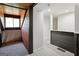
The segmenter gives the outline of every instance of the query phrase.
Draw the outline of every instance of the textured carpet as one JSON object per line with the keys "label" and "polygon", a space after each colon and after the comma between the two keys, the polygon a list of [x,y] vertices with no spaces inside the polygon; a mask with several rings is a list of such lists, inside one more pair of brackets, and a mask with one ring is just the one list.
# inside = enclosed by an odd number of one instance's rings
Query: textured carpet
{"label": "textured carpet", "polygon": [[23,56],[28,55],[28,51],[27,50],[24,46],[23,43],[18,43],[16,44],[15,44],[8,46],[0,48],[0,56]]}

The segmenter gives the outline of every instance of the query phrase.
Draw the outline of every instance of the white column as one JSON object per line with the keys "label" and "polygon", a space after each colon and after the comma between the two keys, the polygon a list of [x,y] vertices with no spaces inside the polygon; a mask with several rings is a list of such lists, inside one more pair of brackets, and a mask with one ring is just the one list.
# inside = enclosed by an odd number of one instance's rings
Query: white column
{"label": "white column", "polygon": [[50,30],[53,30],[53,16],[51,12],[50,15]]}

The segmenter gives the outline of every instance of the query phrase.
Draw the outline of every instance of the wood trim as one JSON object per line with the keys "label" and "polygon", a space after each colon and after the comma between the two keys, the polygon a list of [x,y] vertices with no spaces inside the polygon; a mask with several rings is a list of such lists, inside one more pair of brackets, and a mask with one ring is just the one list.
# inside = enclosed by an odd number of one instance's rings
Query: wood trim
{"label": "wood trim", "polygon": [[20,20],[20,15],[16,15],[10,14],[4,14],[4,17],[8,17],[15,18],[19,18]]}
{"label": "wood trim", "polygon": [[23,41],[20,40],[11,40],[7,42],[3,42],[2,44],[2,47],[14,44],[15,44]]}
{"label": "wood trim", "polygon": [[20,28],[17,27],[15,28],[5,28],[5,30],[20,30],[22,28],[18,27]]}
{"label": "wood trim", "polygon": [[26,16],[27,11],[26,9],[24,16],[21,27],[22,27]]}

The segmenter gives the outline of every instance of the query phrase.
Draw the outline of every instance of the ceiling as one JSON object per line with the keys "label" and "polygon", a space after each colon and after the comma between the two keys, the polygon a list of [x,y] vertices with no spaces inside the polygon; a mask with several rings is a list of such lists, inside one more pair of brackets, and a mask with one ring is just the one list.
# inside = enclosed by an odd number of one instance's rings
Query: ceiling
{"label": "ceiling", "polygon": [[28,7],[32,6],[33,3],[17,3],[17,5],[24,8],[28,8]]}
{"label": "ceiling", "polygon": [[[29,8],[30,6],[32,6],[33,3],[5,3],[5,5],[0,5],[0,16],[3,16],[4,15],[4,13],[8,13],[8,14],[21,15],[22,16],[23,15],[23,17],[27,8]],[[19,7],[19,8],[14,8],[14,7]],[[10,6],[14,6],[14,7],[10,7]],[[9,6],[6,6],[6,5],[9,5]],[[21,8],[19,9],[19,8]],[[26,8],[26,9],[25,8]]]}
{"label": "ceiling", "polygon": [[9,5],[22,8],[30,8],[28,7],[32,6],[33,3],[6,3],[4,4]]}
{"label": "ceiling", "polygon": [[[39,12],[43,12],[48,15],[50,10],[50,14],[51,13],[55,16],[59,15],[70,12],[74,12],[75,7],[75,3],[49,3],[51,4],[45,3],[40,3],[36,5],[36,10]],[[49,11],[48,12],[48,10],[49,10]]]}

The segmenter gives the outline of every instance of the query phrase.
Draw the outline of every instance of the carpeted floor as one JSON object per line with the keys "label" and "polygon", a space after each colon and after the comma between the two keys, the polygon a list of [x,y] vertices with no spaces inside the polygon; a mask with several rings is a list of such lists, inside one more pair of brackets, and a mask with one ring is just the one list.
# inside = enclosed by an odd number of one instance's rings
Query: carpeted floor
{"label": "carpeted floor", "polygon": [[23,43],[19,42],[21,43],[18,43],[11,45],[0,48],[0,56],[23,56],[28,55],[28,52],[24,46]]}

